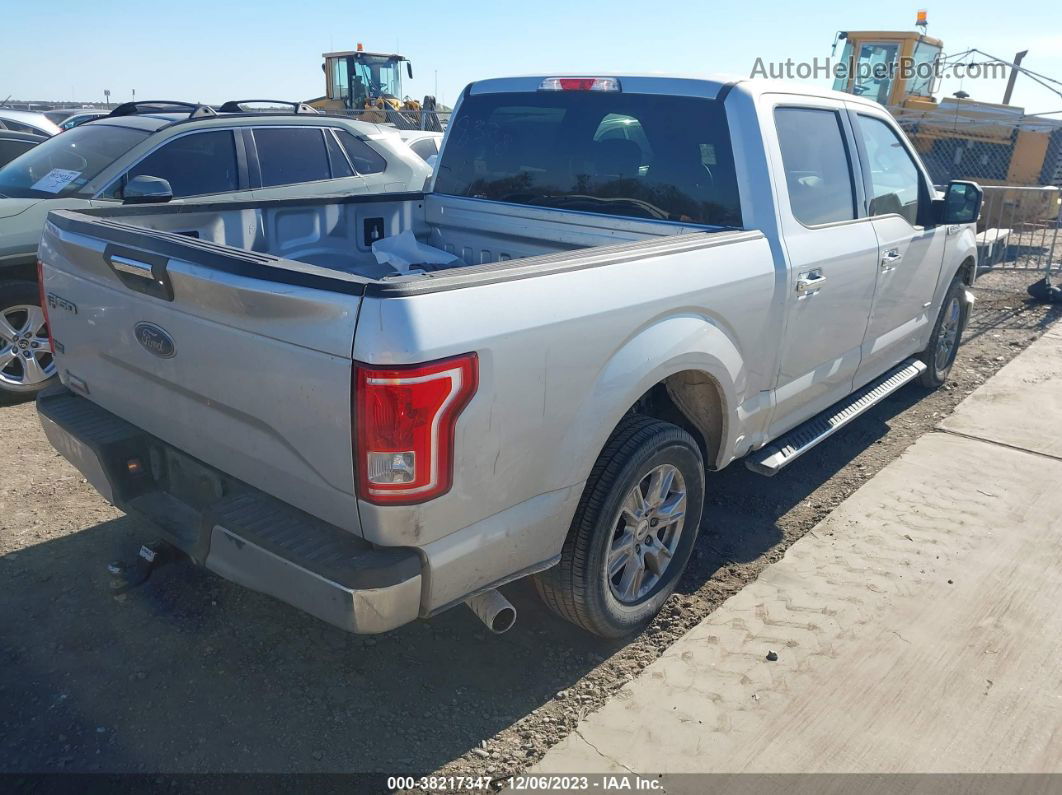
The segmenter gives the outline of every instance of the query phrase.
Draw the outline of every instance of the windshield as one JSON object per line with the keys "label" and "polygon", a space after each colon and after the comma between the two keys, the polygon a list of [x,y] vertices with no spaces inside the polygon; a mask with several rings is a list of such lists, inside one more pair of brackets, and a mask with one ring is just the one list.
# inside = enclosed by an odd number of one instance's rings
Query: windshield
{"label": "windshield", "polygon": [[604,92],[545,92],[472,95],[465,98],[445,144],[434,190],[440,193],[589,212],[708,225],[737,226],[741,224],[738,190],[725,113],[718,102],[697,98]]}
{"label": "windshield", "polygon": [[919,41],[916,46],[912,63],[914,73],[908,84],[907,93],[915,96],[931,97],[934,86],[934,80],[941,55],[941,47],[924,41]]}
{"label": "windshield", "polygon": [[385,96],[401,98],[401,92],[400,61],[385,57],[361,55],[353,58],[354,63],[353,92],[355,99],[374,98]]}
{"label": "windshield", "polygon": [[855,66],[855,82],[851,93],[868,98],[884,105],[888,104],[893,80],[893,71],[897,57],[899,45],[894,43],[867,43],[862,45]]}
{"label": "windshield", "polygon": [[115,160],[149,135],[147,131],[102,124],[89,124],[74,128],[52,137],[0,169],[0,195],[21,198],[54,198],[74,194]]}

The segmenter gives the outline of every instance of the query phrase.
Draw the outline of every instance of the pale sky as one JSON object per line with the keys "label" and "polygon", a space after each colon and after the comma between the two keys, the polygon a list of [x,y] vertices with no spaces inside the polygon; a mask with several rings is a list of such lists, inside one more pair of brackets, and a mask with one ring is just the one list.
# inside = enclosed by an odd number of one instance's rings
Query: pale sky
{"label": "pale sky", "polygon": [[[162,98],[216,103],[235,98],[309,99],[324,94],[321,54],[328,50],[351,49],[361,40],[367,50],[399,51],[413,60],[414,81],[406,81],[405,94],[418,98],[435,91],[437,75],[439,98],[451,105],[463,86],[476,79],[515,74],[562,72],[611,73],[634,72],[724,73],[748,76],[757,57],[775,61],[826,58],[837,29],[912,29],[918,5],[811,1],[805,7],[791,2],[651,2],[624,0],[598,3],[546,0],[523,4],[492,2],[339,2],[335,0],[261,1],[244,5],[234,1],[58,0],[30,3],[1,0],[3,25],[0,31],[0,98],[103,101],[103,89],[112,90],[112,101],[128,101],[134,88],[139,99]],[[1003,5],[985,0],[928,3],[930,35],[944,40],[946,54],[975,47],[1008,59],[1019,49],[1030,49],[1025,66],[1062,80],[1062,16],[1055,0],[1031,0]],[[1062,111],[1062,98],[1020,77],[1013,102],[1032,112]],[[966,81],[965,85],[945,84],[944,95],[961,88],[977,99],[1000,102],[1006,81]]]}

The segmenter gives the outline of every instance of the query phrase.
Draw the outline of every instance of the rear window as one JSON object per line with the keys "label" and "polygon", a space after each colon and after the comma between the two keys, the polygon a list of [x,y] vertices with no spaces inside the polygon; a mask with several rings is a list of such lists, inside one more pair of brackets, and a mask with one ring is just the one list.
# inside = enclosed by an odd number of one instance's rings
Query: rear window
{"label": "rear window", "polygon": [[739,198],[725,113],[719,103],[705,99],[605,92],[540,92],[467,95],[452,126],[434,189],[438,193],[581,211],[709,225],[741,226]]}

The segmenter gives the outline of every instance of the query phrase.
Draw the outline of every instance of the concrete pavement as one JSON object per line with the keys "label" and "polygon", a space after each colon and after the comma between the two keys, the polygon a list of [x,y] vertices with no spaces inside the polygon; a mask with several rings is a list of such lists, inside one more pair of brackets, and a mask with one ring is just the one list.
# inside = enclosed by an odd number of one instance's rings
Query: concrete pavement
{"label": "concrete pavement", "polygon": [[765,572],[674,645],[546,755],[531,772],[740,773],[985,773],[1062,772],[1062,333],[1055,329],[1042,337],[975,392],[949,417],[863,486]]}

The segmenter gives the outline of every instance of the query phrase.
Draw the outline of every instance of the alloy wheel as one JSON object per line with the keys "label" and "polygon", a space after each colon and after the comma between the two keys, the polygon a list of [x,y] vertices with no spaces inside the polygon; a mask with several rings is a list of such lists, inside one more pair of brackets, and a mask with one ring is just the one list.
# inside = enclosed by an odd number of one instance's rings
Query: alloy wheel
{"label": "alloy wheel", "polygon": [[38,305],[16,304],[0,310],[0,384],[21,387],[32,387],[45,381],[55,375],[56,368],[49,343],[47,326],[44,313]]}
{"label": "alloy wheel", "polygon": [[945,313],[938,337],[937,347],[934,359],[934,364],[938,372],[943,372],[949,365],[956,346],[961,328],[962,308],[958,297],[953,296],[945,309]]}
{"label": "alloy wheel", "polygon": [[613,525],[613,533],[605,565],[610,589],[614,597],[624,604],[636,604],[653,592],[662,579],[675,554],[683,530],[687,499],[686,487],[679,469],[669,464],[661,464],[648,472],[626,495]]}

